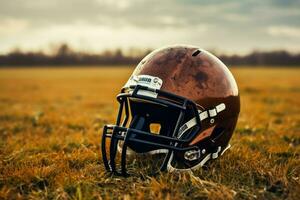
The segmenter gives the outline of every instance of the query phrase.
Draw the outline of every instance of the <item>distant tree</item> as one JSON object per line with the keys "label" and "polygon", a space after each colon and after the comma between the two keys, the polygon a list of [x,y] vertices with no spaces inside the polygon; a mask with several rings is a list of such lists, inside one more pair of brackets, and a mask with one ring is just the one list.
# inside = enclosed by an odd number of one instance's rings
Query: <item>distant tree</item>
{"label": "distant tree", "polygon": [[69,46],[67,45],[69,44],[62,44],[62,46],[61,44],[57,50],[57,54],[56,52],[57,56],[61,57],[68,56],[69,56],[73,54],[73,52]]}
{"label": "distant tree", "polygon": [[[151,49],[143,50],[135,48],[132,48],[125,54],[122,49],[110,50],[106,50],[97,54],[79,52],[72,49],[67,43],[62,43],[51,56],[41,51],[31,52],[24,52],[17,48],[10,52],[4,55],[0,55],[0,66],[23,66],[68,65],[122,65],[135,65],[146,55],[152,51]],[[296,54],[292,54],[283,50],[276,51],[265,52],[255,51],[247,55],[217,55],[223,62],[229,66],[243,66],[247,65],[256,66],[300,66],[300,53]]]}

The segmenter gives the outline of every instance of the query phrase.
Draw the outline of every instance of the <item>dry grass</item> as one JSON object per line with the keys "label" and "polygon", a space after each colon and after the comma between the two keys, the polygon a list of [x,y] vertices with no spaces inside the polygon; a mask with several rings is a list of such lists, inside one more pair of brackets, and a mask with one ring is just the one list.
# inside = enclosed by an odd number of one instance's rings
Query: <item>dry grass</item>
{"label": "dry grass", "polygon": [[128,178],[112,177],[106,174],[102,164],[99,146],[100,142],[101,128],[106,122],[113,123],[115,118],[117,105],[115,97],[121,86],[126,80],[132,69],[122,68],[106,68],[66,69],[0,69],[0,199],[300,199],[300,69],[254,69],[246,68],[233,70],[240,87],[242,104],[242,109],[237,129],[231,142],[233,148],[219,159],[211,163],[206,167],[195,172],[194,176],[190,174],[162,174],[155,176],[150,176],[137,169],[137,174]]}

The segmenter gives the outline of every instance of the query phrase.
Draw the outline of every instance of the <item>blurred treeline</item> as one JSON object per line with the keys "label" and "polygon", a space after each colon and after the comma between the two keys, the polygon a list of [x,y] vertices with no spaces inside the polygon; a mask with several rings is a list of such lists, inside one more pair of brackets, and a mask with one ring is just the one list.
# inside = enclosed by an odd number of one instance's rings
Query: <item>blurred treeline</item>
{"label": "blurred treeline", "polygon": [[[137,49],[124,53],[121,49],[104,51],[98,54],[75,51],[66,44],[62,44],[51,54],[47,54],[41,51],[35,52],[24,52],[20,50],[15,50],[4,55],[0,55],[0,67],[11,66],[52,66],[97,65],[135,65],[147,54],[152,50],[141,50]],[[292,66],[296,67],[300,66],[300,53],[294,54],[288,52],[284,50],[278,50],[276,51],[263,52],[261,51],[254,51],[246,55],[228,55],[215,53],[224,63],[230,66],[243,66],[247,65],[256,66]]]}

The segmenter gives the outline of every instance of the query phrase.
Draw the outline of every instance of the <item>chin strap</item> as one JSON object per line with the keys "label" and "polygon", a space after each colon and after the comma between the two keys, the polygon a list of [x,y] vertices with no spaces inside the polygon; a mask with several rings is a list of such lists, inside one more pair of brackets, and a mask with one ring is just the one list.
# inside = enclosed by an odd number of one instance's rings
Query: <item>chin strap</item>
{"label": "chin strap", "polygon": [[[200,121],[202,121],[208,118],[214,119],[212,118],[218,115],[217,114],[226,109],[226,107],[224,103],[218,104],[215,108],[204,111],[197,110],[199,115]],[[188,130],[193,127],[197,124],[196,119],[196,117],[193,118],[181,126],[179,130],[178,137],[179,138]]]}
{"label": "chin strap", "polygon": [[212,159],[215,159],[224,154],[224,152],[228,150],[231,146],[229,143],[223,150],[220,145],[219,147],[218,147],[216,152],[212,153],[210,153],[203,158],[198,164],[190,168],[184,169],[178,169],[172,166],[171,163],[172,160],[174,155],[172,152],[172,154],[167,165],[167,168],[168,172],[192,172],[194,170],[198,169],[200,167],[204,166],[206,162]]}

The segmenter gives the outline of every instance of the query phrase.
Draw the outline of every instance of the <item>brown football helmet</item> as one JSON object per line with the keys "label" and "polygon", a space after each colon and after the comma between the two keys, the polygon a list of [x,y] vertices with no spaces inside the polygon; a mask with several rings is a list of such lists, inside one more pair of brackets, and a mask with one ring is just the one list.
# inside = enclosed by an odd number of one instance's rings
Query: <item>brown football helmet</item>
{"label": "brown football helmet", "polygon": [[[117,98],[120,104],[116,125],[106,125],[103,130],[102,143],[102,156],[106,170],[126,175],[126,156],[128,152],[128,148],[137,153],[166,153],[160,168],[161,171],[188,170],[203,166],[209,159],[215,159],[224,153],[230,146],[229,141],[235,128],[240,110],[240,100],[238,88],[234,77],[225,65],[217,57],[206,51],[192,46],[177,46],[165,47],[154,51],[148,55],[140,62],[123,88]],[[116,170],[116,155],[119,147],[121,154],[121,171]],[[107,149],[107,139],[111,140]],[[106,156],[109,150],[109,158]]]}

